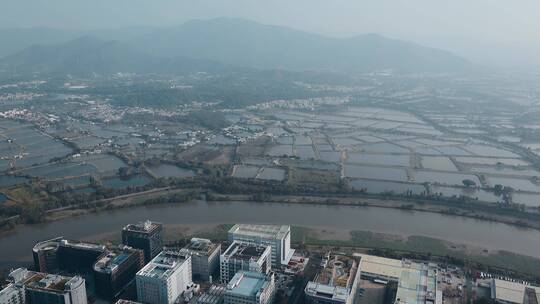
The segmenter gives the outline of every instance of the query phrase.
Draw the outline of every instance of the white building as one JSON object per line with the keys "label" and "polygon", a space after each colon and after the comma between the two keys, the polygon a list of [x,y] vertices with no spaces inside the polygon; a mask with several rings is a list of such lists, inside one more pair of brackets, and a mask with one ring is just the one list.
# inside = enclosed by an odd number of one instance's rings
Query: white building
{"label": "white building", "polygon": [[503,280],[497,279],[493,279],[491,283],[491,298],[497,302],[495,303],[509,304],[537,303],[540,298],[540,287],[530,285],[526,285],[522,283],[518,282],[511,282]]}
{"label": "white building", "polygon": [[275,293],[275,277],[273,273],[267,274],[239,271],[227,285],[224,300],[224,304],[267,304],[272,303]]}
{"label": "white building", "polygon": [[209,282],[212,276],[218,273],[221,248],[221,244],[212,243],[209,239],[192,238],[189,244],[182,249],[183,252],[189,253],[192,261],[192,270],[193,278],[202,281]]}
{"label": "white building", "polygon": [[30,271],[24,268],[18,268],[10,273],[8,277],[9,285],[0,292],[0,303],[5,304],[38,304],[42,303],[59,304],[87,304],[87,299],[85,281],[81,276],[70,277]]}
{"label": "white building", "polygon": [[234,241],[225,251],[220,257],[220,270],[221,282],[225,284],[231,280],[238,271],[247,271],[266,274],[270,272],[271,266],[271,247],[269,246],[256,245]]}
{"label": "white building", "polygon": [[327,255],[325,266],[313,281],[308,282],[305,289],[306,302],[316,304],[352,304],[356,303],[358,287],[360,283],[361,273],[359,267],[359,259],[341,255]]}
{"label": "white building", "polygon": [[240,241],[259,245],[272,246],[272,267],[276,269],[288,264],[294,252],[294,250],[290,248],[291,234],[290,226],[286,225],[279,226],[275,225],[260,225],[236,224],[230,229],[228,233],[230,241]]}
{"label": "white building", "polygon": [[138,301],[147,304],[173,304],[192,284],[192,270],[191,257],[184,252],[172,250],[165,250],[160,253],[138,272],[136,276],[137,293]]}

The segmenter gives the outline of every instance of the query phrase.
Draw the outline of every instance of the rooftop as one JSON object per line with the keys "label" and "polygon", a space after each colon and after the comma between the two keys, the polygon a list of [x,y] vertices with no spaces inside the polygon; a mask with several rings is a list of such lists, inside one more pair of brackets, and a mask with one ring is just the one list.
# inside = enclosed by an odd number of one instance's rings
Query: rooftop
{"label": "rooftop", "polygon": [[263,274],[251,272],[239,271],[241,272],[236,273],[227,286],[227,294],[240,295],[238,296],[251,297],[256,296],[256,294],[263,290],[268,286],[269,282],[269,277]]}
{"label": "rooftop", "polygon": [[311,296],[331,299],[335,301],[346,302],[351,292],[358,270],[358,259],[341,255],[328,255],[326,258],[326,264],[322,271],[315,277],[314,281],[309,281],[305,289],[305,293]]}
{"label": "rooftop", "polygon": [[437,280],[435,267],[433,265],[413,262],[403,261],[403,265],[399,281],[396,297],[396,303],[419,304],[434,303],[437,294],[436,285]]}
{"label": "rooftop", "polygon": [[260,259],[268,249],[269,246],[254,245],[240,242],[234,241],[226,250],[223,254],[223,256],[236,259],[248,261],[256,261]]}
{"label": "rooftop", "polygon": [[[519,304],[524,303],[525,296],[528,289],[530,292],[529,297],[536,293],[536,300],[540,299],[540,287],[522,284],[523,283],[504,281],[506,280],[493,279],[492,284],[492,297],[496,299],[501,301],[505,301],[511,303],[515,303]],[[529,301],[530,304],[535,302]]]}
{"label": "rooftop", "polygon": [[323,270],[315,277],[315,282],[323,285],[327,285],[335,287],[350,288],[353,282],[354,277],[358,268],[358,262],[353,258],[345,256],[339,255],[335,255],[327,257],[327,263]]}
{"label": "rooftop", "polygon": [[402,261],[400,260],[392,259],[369,255],[357,253],[353,255],[361,258],[361,269],[362,273],[366,273],[392,278],[398,280],[401,274],[402,266]]}
{"label": "rooftop", "polygon": [[9,276],[13,284],[18,285],[24,285],[28,289],[42,290],[55,293],[62,293],[73,288],[69,285],[79,285],[85,281],[79,276],[71,277],[43,273],[31,271],[23,268],[19,268],[11,272]]}
{"label": "rooftop", "polygon": [[106,254],[99,257],[94,266],[94,270],[100,272],[111,273],[113,272],[132,255],[137,253],[137,250],[127,246],[121,246],[110,249]]}
{"label": "rooftop", "polygon": [[195,252],[206,254],[210,254],[220,245],[211,242],[211,241],[207,239],[197,238],[192,238],[190,243],[184,248],[190,251]]}
{"label": "rooftop", "polygon": [[238,234],[258,237],[267,238],[276,238],[280,239],[286,236],[286,234],[290,232],[290,225],[263,225],[241,224],[235,224],[229,231],[230,234]]}
{"label": "rooftop", "polygon": [[63,238],[59,240],[59,245],[64,247],[68,247],[80,249],[85,250],[100,251],[104,252],[106,250],[106,246],[98,244],[90,243],[81,241],[64,239]]}
{"label": "rooftop", "polygon": [[149,233],[162,226],[162,224],[160,223],[152,222],[148,220],[147,221],[136,223],[138,224],[130,224],[126,225],[123,229],[123,231],[128,231],[145,233]]}
{"label": "rooftop", "polygon": [[165,250],[160,253],[153,259],[144,267],[136,274],[139,276],[144,276],[156,278],[168,278],[172,273],[186,262],[191,263],[191,259],[189,255],[183,252],[176,250]]}

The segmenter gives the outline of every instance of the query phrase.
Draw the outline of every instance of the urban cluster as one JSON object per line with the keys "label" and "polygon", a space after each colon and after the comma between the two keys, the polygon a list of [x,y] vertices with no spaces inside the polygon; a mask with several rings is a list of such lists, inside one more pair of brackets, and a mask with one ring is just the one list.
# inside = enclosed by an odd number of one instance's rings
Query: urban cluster
{"label": "urban cluster", "polygon": [[[467,288],[463,271],[456,267],[443,266],[429,261],[400,260],[359,253],[346,253],[328,250],[320,256],[308,251],[291,249],[291,227],[287,225],[266,225],[236,224],[229,229],[227,242],[220,243],[201,238],[192,238],[183,246],[163,246],[163,224],[147,221],[125,226],[122,230],[122,245],[109,246],[68,239],[61,237],[39,242],[33,247],[34,270],[20,268],[10,271],[7,284],[0,292],[0,304],[43,304],[130,303],[159,304],[187,303],[200,304],[266,304],[271,303],[368,304],[432,304],[453,303]],[[476,290],[484,290],[495,303],[538,303],[540,288],[507,278],[498,278],[486,273],[479,273],[474,283]],[[448,286],[455,286],[456,293],[448,293]]]}

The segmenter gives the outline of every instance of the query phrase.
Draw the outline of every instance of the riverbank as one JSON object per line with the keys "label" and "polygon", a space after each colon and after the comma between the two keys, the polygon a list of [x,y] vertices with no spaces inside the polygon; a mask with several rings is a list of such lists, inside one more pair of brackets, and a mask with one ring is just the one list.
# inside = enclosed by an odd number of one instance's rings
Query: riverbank
{"label": "riverbank", "polygon": [[[502,223],[524,228],[530,228],[540,230],[540,221],[509,215],[505,215],[479,210],[474,210],[468,209],[461,205],[453,206],[446,204],[439,204],[435,202],[427,203],[423,201],[407,200],[401,200],[390,198],[381,198],[346,196],[325,197],[319,196],[273,195],[265,198],[263,202],[274,203],[299,204],[316,204],[334,206],[352,206],[382,208],[386,208],[458,216],[491,222]],[[168,196],[188,191],[187,189],[176,189],[164,188],[157,191],[149,191],[108,199],[102,205],[96,204],[91,208],[79,208],[75,207],[58,209],[47,213],[44,219],[45,222],[51,222],[68,218],[107,210],[127,208],[146,204],[151,200],[164,196]],[[237,194],[226,195],[222,194],[213,194],[208,198],[213,201],[253,201],[253,195]]]}
{"label": "riverbank", "polygon": [[[457,216],[450,216],[428,212],[419,212],[397,209],[338,205],[254,202],[250,201],[224,201],[216,202],[202,200],[173,204],[140,206],[92,213],[48,223],[20,226],[16,230],[5,233],[0,237],[0,262],[10,265],[10,261],[19,260],[31,261],[32,246],[38,241],[60,236],[73,239],[90,240],[101,238],[119,239],[120,231],[124,225],[148,219],[161,222],[168,227],[165,231],[173,231],[167,237],[170,241],[178,236],[187,235],[208,236],[215,239],[215,227],[228,223],[274,224],[287,224],[317,232],[305,234],[296,231],[294,235],[302,235],[309,244],[317,244],[317,240],[323,240],[327,244],[331,244],[363,247],[393,248],[397,251],[407,249],[415,250],[420,248],[421,252],[447,254],[455,256],[478,256],[484,259],[501,261],[518,269],[526,269],[517,264],[537,264],[536,259],[540,259],[540,231],[532,229],[525,229],[498,223],[475,220]],[[511,256],[511,262],[507,262],[504,251],[519,254],[518,258]],[[369,233],[359,237],[351,238],[355,231]],[[534,256],[534,260],[525,260],[524,255]]]}
{"label": "riverbank", "polygon": [[[443,257],[466,263],[475,263],[501,271],[510,271],[529,276],[540,277],[540,259],[512,253],[505,251],[494,251],[475,246],[460,244],[439,239],[415,235],[407,236],[367,231],[333,229],[329,228],[312,228],[301,226],[293,226],[291,235],[294,246],[299,247],[309,246],[316,247],[330,247],[334,250],[363,251],[371,249],[421,255],[427,258],[436,257]],[[166,243],[172,244],[181,240],[185,241],[192,237],[201,237],[211,239],[215,241],[227,241],[227,231],[233,224],[211,225],[174,225],[165,225],[164,239]],[[90,240],[95,242],[116,244],[121,242],[120,232],[97,235]]]}

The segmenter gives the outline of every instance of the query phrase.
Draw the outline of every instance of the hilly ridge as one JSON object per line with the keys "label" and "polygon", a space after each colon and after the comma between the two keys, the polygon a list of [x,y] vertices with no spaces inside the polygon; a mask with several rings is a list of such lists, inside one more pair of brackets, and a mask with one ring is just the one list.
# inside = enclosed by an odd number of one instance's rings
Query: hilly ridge
{"label": "hilly ridge", "polygon": [[234,67],[264,69],[281,69],[297,71],[325,71],[355,73],[361,73],[389,69],[404,73],[433,72],[441,73],[457,72],[469,69],[472,65],[464,59],[449,52],[425,47],[409,42],[391,39],[375,34],[369,34],[348,38],[332,38],[279,26],[266,25],[242,19],[219,18],[208,20],[194,20],[179,26],[152,30],[145,29],[138,35],[132,33],[124,40],[104,40],[90,36],[86,36],[62,43],[50,45],[34,45],[0,59],[0,64],[6,71],[15,69],[19,72],[70,73],[156,72],[179,73],[193,71],[210,71]]}

